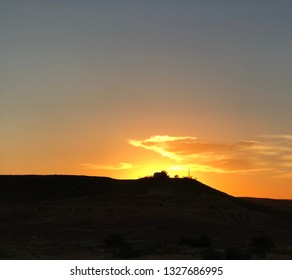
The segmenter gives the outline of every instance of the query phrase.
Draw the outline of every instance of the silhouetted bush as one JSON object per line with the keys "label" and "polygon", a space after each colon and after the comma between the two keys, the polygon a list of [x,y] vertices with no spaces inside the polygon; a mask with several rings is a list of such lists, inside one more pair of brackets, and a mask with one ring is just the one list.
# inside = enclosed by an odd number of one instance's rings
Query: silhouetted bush
{"label": "silhouetted bush", "polygon": [[138,250],[133,247],[130,243],[126,242],[116,250],[113,252],[113,256],[116,258],[123,259],[134,259],[140,257],[140,254]]}
{"label": "silhouetted bush", "polygon": [[155,172],[153,176],[154,179],[164,179],[169,178],[169,176],[167,172],[168,171],[164,171],[164,170],[160,172]]}
{"label": "silhouetted bush", "polygon": [[211,237],[207,234],[201,234],[199,238],[199,246],[204,247],[208,247],[212,245],[212,242]]}
{"label": "silhouetted bush", "polygon": [[224,255],[223,252],[219,251],[217,251],[213,248],[209,248],[209,249],[204,250],[201,252],[201,256],[202,260],[220,260],[224,259]]}
{"label": "silhouetted bush", "polygon": [[228,260],[245,260],[250,259],[250,253],[245,250],[242,249],[237,247],[229,247],[225,249],[225,259]]}
{"label": "silhouetted bush", "polygon": [[132,259],[136,258],[140,256],[140,253],[128,242],[125,239],[120,233],[112,233],[108,235],[104,241],[104,244],[105,250],[111,254],[113,258],[126,259]]}
{"label": "silhouetted bush", "polygon": [[260,257],[265,258],[267,254],[274,245],[274,244],[270,238],[270,237],[263,235],[264,236],[260,236],[253,238],[250,245],[252,253],[259,256]]}

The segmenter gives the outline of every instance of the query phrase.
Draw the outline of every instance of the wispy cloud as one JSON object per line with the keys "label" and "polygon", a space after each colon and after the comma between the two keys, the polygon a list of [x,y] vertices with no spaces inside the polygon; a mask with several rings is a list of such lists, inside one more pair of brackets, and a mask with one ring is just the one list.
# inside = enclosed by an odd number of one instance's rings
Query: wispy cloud
{"label": "wispy cloud", "polygon": [[250,173],[269,172],[272,174],[283,175],[292,174],[292,135],[286,134],[281,135],[265,135],[256,140],[245,140],[233,143],[227,143],[209,142],[203,141],[196,137],[190,136],[161,136],[157,135],[143,140],[130,140],[129,143],[135,147],[139,147],[156,152],[163,156],[173,160],[176,164],[171,168],[191,168],[194,170],[204,172],[229,173]]}
{"label": "wispy cloud", "polygon": [[142,148],[154,151],[164,156],[178,161],[182,159],[181,158],[179,154],[172,150],[176,147],[175,146],[181,144],[179,143],[184,143],[184,144],[195,141],[196,139],[197,138],[189,137],[176,137],[164,135],[165,136],[156,135],[144,140],[129,140],[130,144],[136,147],[142,147]]}
{"label": "wispy cloud", "polygon": [[98,164],[86,163],[81,165],[84,169],[88,169],[105,170],[123,170],[130,169],[138,167],[137,166],[130,163],[125,163],[107,164]]}
{"label": "wispy cloud", "polygon": [[290,134],[265,134],[267,135],[263,135],[263,137],[268,138],[276,139],[285,140],[292,140],[292,135]]}

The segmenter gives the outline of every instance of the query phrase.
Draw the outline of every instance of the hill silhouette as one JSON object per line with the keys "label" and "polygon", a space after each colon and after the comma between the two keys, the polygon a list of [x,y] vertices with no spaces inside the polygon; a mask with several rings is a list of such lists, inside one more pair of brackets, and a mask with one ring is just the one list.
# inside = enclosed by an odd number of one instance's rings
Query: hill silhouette
{"label": "hill silhouette", "polygon": [[[17,175],[13,176],[4,175],[0,177],[0,219],[2,226],[0,233],[0,259],[96,259],[131,258],[154,259],[160,258],[175,259],[225,258],[232,251],[234,258],[264,258],[253,252],[250,246],[254,237],[266,236],[273,241],[274,247],[263,257],[291,259],[292,255],[291,238],[292,234],[291,213],[292,205],[289,201],[273,200],[268,203],[262,200],[247,198],[237,198],[212,188],[194,179],[161,177],[132,180],[120,180],[104,177],[57,175]],[[284,203],[285,207],[279,207]]]}

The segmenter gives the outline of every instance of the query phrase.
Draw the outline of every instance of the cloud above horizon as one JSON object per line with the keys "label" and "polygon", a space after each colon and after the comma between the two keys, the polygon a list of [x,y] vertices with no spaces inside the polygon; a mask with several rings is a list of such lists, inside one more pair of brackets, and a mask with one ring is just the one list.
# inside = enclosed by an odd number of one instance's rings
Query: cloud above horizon
{"label": "cloud above horizon", "polygon": [[129,163],[122,163],[104,164],[98,164],[84,163],[86,164],[81,164],[81,167],[82,165],[84,169],[88,169],[105,170],[125,170],[134,168],[138,167],[136,165]]}
{"label": "cloud above horizon", "polygon": [[227,143],[207,142],[192,136],[173,136],[161,135],[152,136],[146,139],[140,140],[129,140],[129,143],[133,146],[142,148],[153,151],[176,162],[170,169],[177,170],[191,168],[195,171],[223,173],[251,173],[268,172],[276,176],[288,176],[292,175],[292,135],[286,134],[281,135],[263,135],[257,140],[244,140],[233,143]]}

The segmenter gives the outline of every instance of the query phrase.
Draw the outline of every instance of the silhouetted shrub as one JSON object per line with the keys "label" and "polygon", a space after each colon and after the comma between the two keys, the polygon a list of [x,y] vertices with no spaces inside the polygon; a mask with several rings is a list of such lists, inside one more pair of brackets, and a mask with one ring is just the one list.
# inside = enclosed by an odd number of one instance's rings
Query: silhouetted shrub
{"label": "silhouetted shrub", "polygon": [[139,251],[134,248],[130,243],[126,242],[116,250],[113,252],[113,256],[116,258],[123,259],[134,259],[140,257],[140,255]]}
{"label": "silhouetted shrub", "polygon": [[204,250],[201,252],[201,256],[202,260],[220,260],[224,259],[224,255],[223,252],[219,251],[217,251],[213,248],[209,248],[209,249]]}
{"label": "silhouetted shrub", "polygon": [[245,260],[250,259],[250,255],[249,252],[246,251],[237,247],[229,247],[225,249],[225,259],[228,260]]}
{"label": "silhouetted shrub", "polygon": [[259,236],[252,239],[250,246],[251,246],[251,252],[254,254],[259,256],[260,257],[265,258],[270,249],[274,246],[274,244],[270,238],[270,237],[263,235],[264,236]]}
{"label": "silhouetted shrub", "polygon": [[125,239],[120,233],[112,233],[108,235],[104,241],[104,245],[105,249],[108,253],[110,253],[113,258],[126,259],[132,259],[136,258],[140,256],[139,252],[128,242]]}
{"label": "silhouetted shrub", "polygon": [[208,247],[212,245],[211,237],[207,234],[201,234],[199,238],[199,246],[204,247]]}
{"label": "silhouetted shrub", "polygon": [[167,172],[168,171],[164,171],[164,170],[160,172],[155,172],[153,176],[154,179],[164,179],[169,178],[169,176]]}

